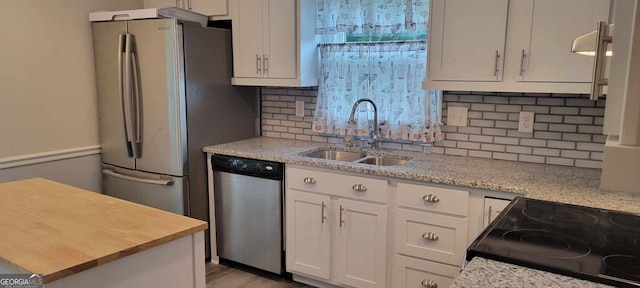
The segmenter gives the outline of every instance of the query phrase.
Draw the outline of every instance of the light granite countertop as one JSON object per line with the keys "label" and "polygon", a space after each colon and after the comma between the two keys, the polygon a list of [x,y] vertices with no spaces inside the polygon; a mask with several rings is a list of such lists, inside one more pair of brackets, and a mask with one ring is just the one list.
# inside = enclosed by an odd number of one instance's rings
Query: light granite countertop
{"label": "light granite countertop", "polygon": [[577,288],[605,288],[614,287],[602,284],[557,274],[487,259],[475,257],[465,266],[465,268],[450,287],[452,288],[497,287],[521,287],[568,288],[572,287]]}
{"label": "light granite countertop", "polygon": [[333,144],[263,137],[257,137],[203,148],[204,152],[273,161],[299,165],[347,171],[412,180],[505,192],[515,193],[529,198],[622,211],[640,214],[640,193],[627,193],[606,191],[599,188],[601,170],[519,162],[404,151],[367,151],[371,154],[380,154],[395,157],[412,157],[400,166],[376,166],[365,164],[319,159],[301,156],[306,151],[327,147],[344,148]]}

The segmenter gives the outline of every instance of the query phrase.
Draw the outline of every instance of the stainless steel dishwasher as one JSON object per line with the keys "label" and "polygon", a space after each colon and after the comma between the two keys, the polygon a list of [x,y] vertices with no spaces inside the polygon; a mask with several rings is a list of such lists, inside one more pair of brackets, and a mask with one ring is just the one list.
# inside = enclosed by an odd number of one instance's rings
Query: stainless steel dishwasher
{"label": "stainless steel dishwasher", "polygon": [[220,155],[213,155],[212,160],[214,182],[215,216],[217,248],[218,256],[223,259],[229,260],[278,274],[282,274],[284,270],[283,219],[283,181],[284,164],[280,163]]}

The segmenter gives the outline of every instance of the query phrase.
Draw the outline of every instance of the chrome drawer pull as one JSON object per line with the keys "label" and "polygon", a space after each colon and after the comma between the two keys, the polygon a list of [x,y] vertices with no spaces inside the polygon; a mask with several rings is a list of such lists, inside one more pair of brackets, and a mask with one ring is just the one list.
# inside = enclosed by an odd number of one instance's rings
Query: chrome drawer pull
{"label": "chrome drawer pull", "polygon": [[421,282],[423,283],[421,283],[424,288],[437,288],[438,286],[436,282],[430,279],[426,279]]}
{"label": "chrome drawer pull", "polygon": [[355,184],[354,186],[353,184],[352,190],[359,192],[363,192],[367,191],[367,189],[365,185],[361,184]]}
{"label": "chrome drawer pull", "polygon": [[431,232],[427,232],[423,234],[422,237],[427,240],[435,241],[439,239],[439,236],[435,233]]}
{"label": "chrome drawer pull", "polygon": [[315,178],[311,177],[305,177],[303,180],[304,183],[309,184],[316,184],[317,182]]}
{"label": "chrome drawer pull", "polygon": [[428,194],[423,197],[424,202],[425,201],[432,202],[436,203],[434,202],[439,202],[439,198],[435,195],[431,194]]}

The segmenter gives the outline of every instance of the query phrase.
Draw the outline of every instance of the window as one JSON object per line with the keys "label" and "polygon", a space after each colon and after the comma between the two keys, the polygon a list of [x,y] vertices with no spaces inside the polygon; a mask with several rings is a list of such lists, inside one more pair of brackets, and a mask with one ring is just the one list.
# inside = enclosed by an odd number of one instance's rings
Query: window
{"label": "window", "polygon": [[369,98],[377,104],[381,136],[388,139],[398,139],[414,141],[431,142],[441,140],[439,125],[441,110],[441,91],[422,91],[421,84],[426,77],[427,26],[429,13],[429,2],[425,0],[317,0],[317,34],[322,35],[324,39],[340,39],[320,44],[321,64],[321,71],[316,110],[314,117],[313,130],[320,133],[342,135],[367,135],[373,115],[371,110],[363,102],[354,116],[358,124],[352,125],[347,124],[353,103],[360,98]]}

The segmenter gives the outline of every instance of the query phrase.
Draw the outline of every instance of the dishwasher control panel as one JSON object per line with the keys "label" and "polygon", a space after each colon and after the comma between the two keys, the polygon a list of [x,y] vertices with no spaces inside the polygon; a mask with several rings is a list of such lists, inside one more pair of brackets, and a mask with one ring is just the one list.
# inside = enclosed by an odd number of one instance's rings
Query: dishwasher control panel
{"label": "dishwasher control panel", "polygon": [[282,179],[283,177],[284,164],[282,163],[267,161],[224,155],[214,155],[212,158],[212,166],[214,171],[230,172],[243,175],[254,176],[271,179],[278,180]]}

